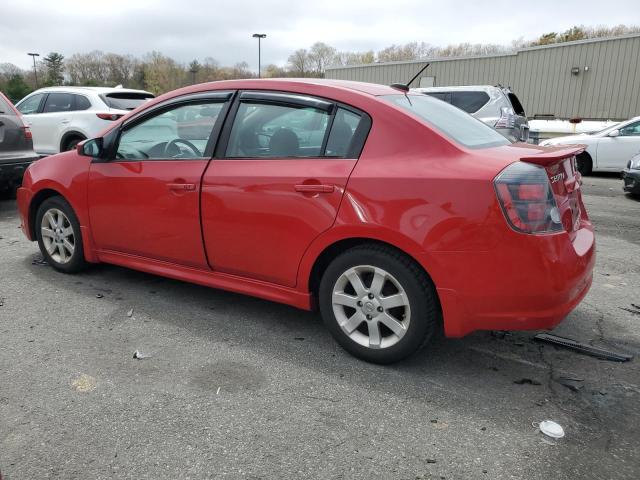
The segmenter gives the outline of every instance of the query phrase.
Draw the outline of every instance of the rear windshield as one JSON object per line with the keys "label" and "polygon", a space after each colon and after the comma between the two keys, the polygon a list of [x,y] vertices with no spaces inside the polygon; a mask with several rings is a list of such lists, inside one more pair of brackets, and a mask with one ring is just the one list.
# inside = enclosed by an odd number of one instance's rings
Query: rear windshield
{"label": "rear windshield", "polygon": [[101,95],[101,97],[105,102],[109,108],[123,110],[133,110],[150,99],[155,97],[149,93],[121,92],[123,93],[115,92],[117,93],[112,93]]}
{"label": "rear windshield", "polygon": [[421,118],[454,141],[469,148],[486,148],[510,144],[507,139],[487,125],[461,110],[449,104],[425,95],[387,95],[382,98]]}
{"label": "rear windshield", "polygon": [[490,99],[489,95],[485,92],[481,91],[456,91],[452,93],[452,104],[468,113],[472,114],[476,112],[486,104]]}
{"label": "rear windshield", "polygon": [[0,96],[0,114],[6,115],[10,115],[14,116],[15,114],[14,110],[11,107],[4,99],[4,98]]}

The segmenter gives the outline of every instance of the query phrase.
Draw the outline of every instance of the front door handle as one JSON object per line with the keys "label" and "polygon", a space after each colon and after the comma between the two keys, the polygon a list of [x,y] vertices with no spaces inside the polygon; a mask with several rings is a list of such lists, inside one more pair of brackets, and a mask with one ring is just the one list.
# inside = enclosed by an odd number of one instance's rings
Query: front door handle
{"label": "front door handle", "polygon": [[167,185],[169,189],[169,190],[176,191],[192,191],[196,190],[196,184],[190,183],[170,183],[168,184]]}
{"label": "front door handle", "polygon": [[317,184],[299,184],[294,186],[297,192],[310,193],[332,193],[335,189],[335,185]]}

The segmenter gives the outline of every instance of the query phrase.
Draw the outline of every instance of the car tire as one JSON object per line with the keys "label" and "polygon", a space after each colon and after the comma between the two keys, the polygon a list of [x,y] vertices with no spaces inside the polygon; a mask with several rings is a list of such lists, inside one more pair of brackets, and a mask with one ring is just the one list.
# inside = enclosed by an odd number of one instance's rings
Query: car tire
{"label": "car tire", "polygon": [[74,211],[66,200],[58,195],[46,199],[39,207],[36,216],[35,229],[39,247],[44,259],[56,270],[66,273],[73,273],[83,270],[88,265],[84,256],[80,225]]}
{"label": "car tire", "polygon": [[75,149],[77,145],[77,144],[85,140],[84,138],[79,137],[75,137],[66,141],[64,145],[63,151],[70,151]]}
{"label": "car tire", "polygon": [[586,151],[576,156],[576,161],[577,169],[580,174],[584,176],[591,175],[593,166],[591,157]]}
{"label": "car tire", "polygon": [[352,248],[339,255],[329,264],[322,277],[319,289],[319,306],[325,324],[336,341],[346,350],[355,356],[369,362],[385,364],[397,362],[415,353],[430,340],[441,324],[440,307],[433,284],[424,271],[411,259],[395,249],[383,245],[369,244]]}

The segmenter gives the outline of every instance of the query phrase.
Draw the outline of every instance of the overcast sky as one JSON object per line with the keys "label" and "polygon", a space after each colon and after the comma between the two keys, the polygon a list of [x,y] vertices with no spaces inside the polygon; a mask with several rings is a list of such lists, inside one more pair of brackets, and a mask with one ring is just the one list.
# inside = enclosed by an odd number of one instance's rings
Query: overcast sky
{"label": "overcast sky", "polygon": [[68,57],[74,53],[95,50],[140,56],[152,50],[157,50],[182,62],[213,57],[225,66],[246,60],[253,69],[257,69],[257,41],[250,36],[255,31],[269,35],[263,42],[263,65],[270,63],[284,64],[289,54],[297,48],[307,47],[316,41],[323,41],[341,50],[378,50],[392,44],[421,41],[440,46],[461,42],[510,44],[511,40],[521,37],[532,39],[547,31],[562,31],[576,24],[595,25],[640,24],[639,0],[538,0],[529,2],[462,0],[354,0],[266,0],[258,1],[232,0],[0,0],[0,63],[10,62],[24,68],[31,66],[27,52],[47,53],[55,50]]}

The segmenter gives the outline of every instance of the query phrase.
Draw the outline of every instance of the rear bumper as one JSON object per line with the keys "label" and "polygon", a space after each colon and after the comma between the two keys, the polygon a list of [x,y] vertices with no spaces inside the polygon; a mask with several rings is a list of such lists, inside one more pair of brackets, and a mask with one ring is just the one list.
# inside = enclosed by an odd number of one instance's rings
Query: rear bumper
{"label": "rear bumper", "polygon": [[24,173],[30,164],[39,159],[39,156],[31,156],[33,157],[28,157],[12,159],[3,159],[0,163],[0,188],[7,188],[16,187],[21,185]]}
{"label": "rear bumper", "polygon": [[437,288],[442,308],[445,333],[447,337],[460,337],[478,330],[526,330],[551,329],[561,322],[582,300],[591,286],[593,269],[595,262],[595,240],[591,223],[585,222],[572,241],[567,233],[551,235],[521,235],[516,244],[507,242],[499,249],[489,252],[447,252],[434,255],[439,265],[445,266],[453,280]]}
{"label": "rear bumper", "polygon": [[626,192],[640,195],[640,170],[625,169],[622,173],[623,183],[623,190]]}

